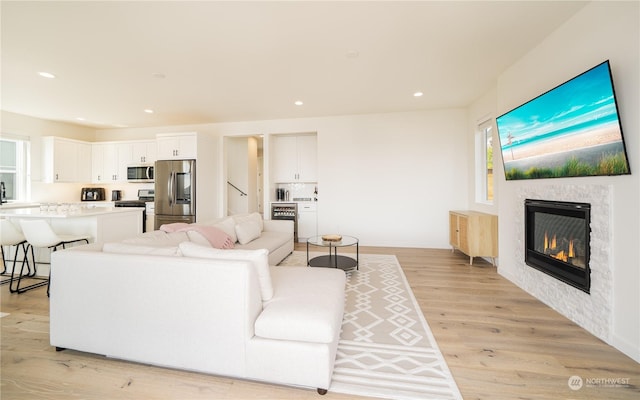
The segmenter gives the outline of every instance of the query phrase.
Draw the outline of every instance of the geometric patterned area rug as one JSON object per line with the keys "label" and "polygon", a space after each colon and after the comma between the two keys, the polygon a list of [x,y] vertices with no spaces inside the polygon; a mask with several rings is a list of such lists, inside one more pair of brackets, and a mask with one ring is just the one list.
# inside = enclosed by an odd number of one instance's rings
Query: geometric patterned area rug
{"label": "geometric patterned area rug", "polygon": [[[359,254],[359,270],[347,271],[346,300],[342,329],[330,391],[387,399],[423,400],[428,399],[463,399],[400,266],[395,255]],[[306,265],[306,252],[294,252],[279,265]],[[312,257],[322,253],[313,253]]]}

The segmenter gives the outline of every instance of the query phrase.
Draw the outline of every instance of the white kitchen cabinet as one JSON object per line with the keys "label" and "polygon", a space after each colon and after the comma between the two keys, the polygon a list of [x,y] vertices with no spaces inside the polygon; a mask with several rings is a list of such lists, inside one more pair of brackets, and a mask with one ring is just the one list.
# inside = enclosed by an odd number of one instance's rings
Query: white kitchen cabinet
{"label": "white kitchen cabinet", "polygon": [[273,181],[277,183],[294,182],[317,182],[317,136],[315,135],[274,135],[272,140],[271,155],[273,171]]}
{"label": "white kitchen cabinet", "polygon": [[196,133],[184,133],[182,134],[159,134],[156,136],[157,148],[157,159],[160,160],[185,159],[197,159],[197,137]]}
{"label": "white kitchen cabinet", "polygon": [[91,159],[90,144],[86,142],[57,137],[49,136],[42,138],[43,170],[43,181],[48,183],[63,182],[85,182],[89,180],[91,176],[87,172],[91,170]]}
{"label": "white kitchen cabinet", "polygon": [[297,157],[298,181],[305,182],[317,182],[317,135],[304,135],[297,137]]}
{"label": "white kitchen cabinet", "polygon": [[157,157],[157,145],[156,141],[142,141],[138,142],[133,142],[130,144],[132,149],[132,156],[130,160],[131,164],[152,164],[156,161]]}
{"label": "white kitchen cabinet", "polygon": [[126,169],[132,158],[132,148],[130,144],[125,142],[120,143],[114,142],[107,142],[103,143],[96,143],[92,144],[92,172],[91,181],[94,183],[104,183],[125,182],[127,177]]}
{"label": "white kitchen cabinet", "polygon": [[77,144],[77,157],[78,155],[77,164],[77,171],[76,182],[89,182],[91,179],[92,157],[92,146],[90,142],[82,143],[82,142]]}
{"label": "white kitchen cabinet", "polygon": [[297,220],[298,228],[298,242],[306,242],[311,237],[317,236],[317,207],[316,203],[302,202],[298,204],[298,216]]}
{"label": "white kitchen cabinet", "polygon": [[92,162],[91,173],[91,182],[96,183],[104,183],[104,157],[102,144],[96,143],[91,145]]}
{"label": "white kitchen cabinet", "polygon": [[297,140],[295,136],[273,136],[271,147],[271,155],[273,174],[273,181],[277,183],[295,181],[295,175],[297,172]]}

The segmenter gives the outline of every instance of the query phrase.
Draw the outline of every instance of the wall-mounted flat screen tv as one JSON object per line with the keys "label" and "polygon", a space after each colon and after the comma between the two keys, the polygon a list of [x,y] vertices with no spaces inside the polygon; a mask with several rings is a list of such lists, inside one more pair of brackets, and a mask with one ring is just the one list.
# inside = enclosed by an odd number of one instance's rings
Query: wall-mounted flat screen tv
{"label": "wall-mounted flat screen tv", "polygon": [[609,63],[606,61],[516,108],[502,115],[496,119],[506,180],[532,179],[630,174],[630,168],[626,152]]}

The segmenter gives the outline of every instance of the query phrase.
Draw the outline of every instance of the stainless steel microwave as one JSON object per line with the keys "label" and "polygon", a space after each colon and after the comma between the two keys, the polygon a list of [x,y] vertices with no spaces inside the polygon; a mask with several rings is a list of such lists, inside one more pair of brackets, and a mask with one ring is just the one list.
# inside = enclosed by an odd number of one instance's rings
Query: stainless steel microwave
{"label": "stainless steel microwave", "polygon": [[154,165],[131,165],[127,167],[127,181],[132,182],[154,182]]}

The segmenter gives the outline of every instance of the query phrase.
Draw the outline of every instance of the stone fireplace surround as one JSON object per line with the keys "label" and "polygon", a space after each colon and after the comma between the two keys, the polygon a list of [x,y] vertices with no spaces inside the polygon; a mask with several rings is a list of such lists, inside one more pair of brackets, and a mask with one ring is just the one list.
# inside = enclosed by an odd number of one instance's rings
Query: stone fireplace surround
{"label": "stone fireplace surround", "polygon": [[[533,186],[521,187],[517,193],[518,206],[513,221],[516,227],[517,241],[514,258],[517,263],[514,273],[509,274],[510,279],[520,287],[552,308],[605,342],[610,342],[610,328],[612,320],[613,285],[612,278],[613,267],[610,263],[611,244],[611,220],[610,215],[611,187],[607,185],[554,185],[550,186]],[[531,199],[591,203],[591,293],[588,294],[525,264],[524,200]]]}

